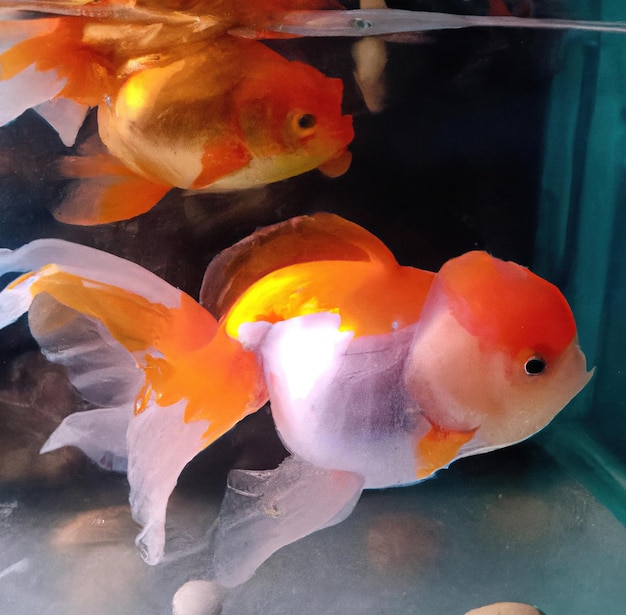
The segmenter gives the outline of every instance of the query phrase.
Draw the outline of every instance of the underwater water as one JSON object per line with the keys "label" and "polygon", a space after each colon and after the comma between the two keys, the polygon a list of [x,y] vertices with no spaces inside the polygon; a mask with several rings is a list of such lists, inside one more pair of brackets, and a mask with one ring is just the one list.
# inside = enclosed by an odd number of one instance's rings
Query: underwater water
{"label": "underwater water", "polygon": [[[544,614],[622,614],[626,605],[626,512],[624,462],[624,273],[623,93],[626,34],[479,29],[432,32],[386,42],[385,105],[377,114],[368,109],[354,78],[353,39],[289,40],[268,43],[287,57],[300,58],[344,82],[344,112],[354,116],[353,162],[347,174],[331,180],[315,172],[249,191],[215,195],[169,193],[153,210],[137,218],[93,228],[60,224],[49,213],[68,183],[58,178],[54,160],[67,151],[46,123],[30,111],[0,131],[0,246],[14,248],[40,236],[68,239],[127,257],[197,298],[206,266],[214,255],[260,227],[302,214],[331,211],[360,224],[380,237],[402,263],[435,270],[452,256],[477,248],[530,267],[562,288],[576,316],[582,346],[596,371],[591,385],[537,438],[509,449],[459,461],[433,479],[413,487],[366,492],[347,521],[287,546],[263,564],[252,579],[225,597],[223,614],[402,613],[453,615],[500,599],[535,604]],[[96,469],[74,448],[39,456],[39,448],[66,414],[86,407],[60,368],[45,362],[23,319],[0,333],[0,612],[8,614],[170,614],[174,596],[183,583],[206,575],[206,535],[217,514],[229,468],[274,467],[284,454],[266,410],[248,418],[187,466],[168,508],[167,558],[155,568],[143,564],[133,542],[138,528],[130,517],[126,477]],[[582,19],[626,20],[618,2],[568,3],[558,15]],[[83,140],[96,130],[93,113],[80,133]],[[435,2],[401,8],[457,9]],[[201,613],[178,601],[178,615]]]}
{"label": "underwater water", "polygon": [[[348,520],[282,549],[266,562],[250,581],[236,589],[224,602],[223,614],[408,613],[447,615],[503,600],[536,604],[547,613],[620,613],[626,597],[623,583],[626,540],[623,525],[576,480],[534,444],[524,444],[515,449],[457,463],[435,480],[410,488],[366,492]],[[169,613],[172,596],[190,576],[200,578],[207,554],[200,552],[152,568],[138,558],[132,539],[137,530],[127,510],[127,485],[122,477],[87,471],[56,487],[35,485],[3,488],[3,564],[16,566],[2,577],[2,608],[8,613],[123,615]],[[221,495],[215,483],[207,486],[207,464],[202,459],[189,468],[169,506],[169,527],[174,547],[199,541],[217,512]]]}

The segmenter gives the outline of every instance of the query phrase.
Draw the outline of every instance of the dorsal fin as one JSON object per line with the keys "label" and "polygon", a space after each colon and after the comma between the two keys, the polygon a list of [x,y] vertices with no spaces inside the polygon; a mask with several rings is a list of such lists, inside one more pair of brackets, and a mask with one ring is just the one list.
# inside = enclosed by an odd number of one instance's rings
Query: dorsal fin
{"label": "dorsal fin", "polygon": [[311,216],[303,216],[260,229],[231,247],[218,254],[210,263],[205,273],[200,295],[200,303],[219,319],[252,284],[272,272],[293,264],[325,260],[339,260],[369,262],[378,262],[384,265],[397,266],[397,262],[386,246],[377,238],[363,228],[336,215],[327,213],[319,213]]}

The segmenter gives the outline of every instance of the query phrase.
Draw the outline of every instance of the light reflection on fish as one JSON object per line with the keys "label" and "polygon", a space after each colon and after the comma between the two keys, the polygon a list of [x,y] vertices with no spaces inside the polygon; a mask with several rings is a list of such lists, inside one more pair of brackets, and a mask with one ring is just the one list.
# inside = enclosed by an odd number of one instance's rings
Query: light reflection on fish
{"label": "light reflection on fish", "polygon": [[[8,123],[32,106],[55,127],[68,145],[72,145],[89,107],[98,107],[99,141],[93,139],[82,145],[78,155],[64,159],[60,166],[64,176],[78,179],[54,215],[62,221],[79,224],[97,224],[130,218],[148,210],[173,187],[198,191],[224,191],[244,189],[278,181],[318,168],[330,177],[343,174],[352,160],[347,148],[353,137],[351,117],[342,115],[342,81],[329,78],[302,62],[289,61],[260,42],[231,37],[226,31],[235,24],[255,23],[263,15],[273,15],[289,2],[221,2],[181,3],[56,2],[21,4],[19,8],[67,12],[71,14],[23,21],[0,21],[0,41],[7,40],[0,62],[0,124]],[[318,8],[335,5],[324,0],[304,0],[294,5]]]}
{"label": "light reflection on fish", "polygon": [[51,436],[43,452],[72,443],[106,468],[127,466],[133,517],[144,527],[136,540],[146,561],[155,564],[164,556],[166,504],[182,469],[194,456],[269,399],[276,428],[291,455],[275,470],[233,471],[212,540],[213,576],[228,588],[246,581],[276,549],[342,520],[352,511],[363,489],[407,485],[427,478],[457,459],[519,442],[543,428],[591,379],[578,345],[574,318],[566,300],[554,286],[520,266],[474,251],[448,261],[437,274],[401,265],[378,239],[357,225],[330,214],[316,214],[264,228],[217,256],[207,269],[199,303],[137,265],[103,252],[57,240],[40,240],[0,255],[0,272],[27,272],[0,292],[0,326],[6,326],[28,311],[30,329],[48,358],[65,366],[76,389],[99,409],[71,414]]}

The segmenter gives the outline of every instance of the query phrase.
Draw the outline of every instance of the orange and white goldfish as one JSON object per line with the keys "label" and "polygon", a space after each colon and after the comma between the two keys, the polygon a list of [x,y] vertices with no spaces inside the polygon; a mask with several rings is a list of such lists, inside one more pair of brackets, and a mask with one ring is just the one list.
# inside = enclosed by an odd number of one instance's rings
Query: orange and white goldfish
{"label": "orange and white goldfish", "polygon": [[269,399],[276,428],[290,456],[274,471],[233,471],[211,543],[215,581],[228,588],[244,582],[279,548],[349,516],[363,489],[408,485],[424,480],[457,459],[516,443],[542,429],[592,377],[578,344],[573,314],[559,289],[526,269],[478,251],[449,260],[437,273],[399,265],[385,245],[361,227],[331,214],[316,214],[265,227],[217,256],[206,271],[200,303],[137,265],[98,250],[58,240],[38,240],[16,250],[0,252],[0,272],[26,272],[0,292],[0,327],[6,326],[28,311],[30,329],[49,360],[64,365],[73,384],[97,409],[68,416],[41,451],[75,444],[103,467],[128,471],[132,515],[143,528],[136,541],[146,562],[157,563],[164,553],[166,504],[181,471],[194,456]]}
{"label": "orange and white goldfish", "polygon": [[[89,107],[97,107],[100,143],[87,141],[76,156],[67,157],[59,165],[64,176],[78,178],[55,213],[61,221],[78,224],[99,224],[133,217],[150,209],[173,187],[198,191],[224,191],[244,189],[285,179],[318,168],[331,177],[346,172],[352,159],[347,148],[353,137],[352,118],[341,114],[342,83],[301,62],[290,61],[256,41],[232,37],[225,30],[239,24],[254,23],[266,9],[272,14],[288,3],[284,0],[262,3],[217,1],[190,3],[49,2],[31,3],[41,11],[68,11],[68,15],[21,21],[0,22],[0,41],[6,37],[10,46],[0,56],[0,124],[5,124],[33,106],[71,146]],[[317,8],[330,4],[321,0],[295,3]]]}

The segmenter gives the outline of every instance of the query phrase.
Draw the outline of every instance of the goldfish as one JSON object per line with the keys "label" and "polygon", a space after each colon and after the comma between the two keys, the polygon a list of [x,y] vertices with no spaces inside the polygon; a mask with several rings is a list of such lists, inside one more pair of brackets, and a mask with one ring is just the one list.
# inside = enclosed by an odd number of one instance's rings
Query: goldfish
{"label": "goldfish", "polygon": [[[265,3],[216,1],[210,2],[49,2],[20,4],[20,9],[69,13],[29,20],[0,22],[0,40],[6,37],[10,45],[0,56],[0,123],[5,125],[31,106],[53,125],[69,146],[73,145],[88,108],[97,107],[99,137],[84,142],[75,156],[67,156],[58,163],[62,176],[75,179],[54,214],[62,222],[91,225],[131,218],[151,209],[172,187],[199,192],[241,190],[283,180],[316,168],[333,178],[346,172],[352,159],[347,147],[353,138],[352,118],[341,113],[343,82],[326,76],[307,64],[288,60],[258,41],[232,37],[227,30],[237,24],[254,23],[265,12],[271,14],[290,3],[280,0]],[[329,5],[322,0],[303,0],[294,4],[318,8]],[[16,6],[11,1],[0,6]]]}
{"label": "goldfish", "polygon": [[164,557],[166,505],[182,469],[192,458],[269,400],[275,427],[289,454],[275,470],[231,470],[224,500],[210,539],[212,579],[226,588],[242,584],[278,549],[318,530],[340,522],[352,512],[363,490],[417,484],[459,459],[521,442],[543,428],[586,384],[593,375],[579,346],[574,315],[557,287],[523,267],[476,250],[448,260],[437,273],[399,264],[385,245],[365,229],[334,214],[317,213],[262,228],[216,256],[206,270],[198,302],[138,265],[95,249],[55,239],[39,239],[15,250],[0,251],[0,273],[23,273],[0,292],[0,328],[28,313],[29,328],[48,360],[63,365],[76,390],[96,408],[68,416],[44,445],[42,453],[70,444],[79,447],[101,467],[128,472],[132,516],[143,527],[136,541],[144,560],[153,565]]}

